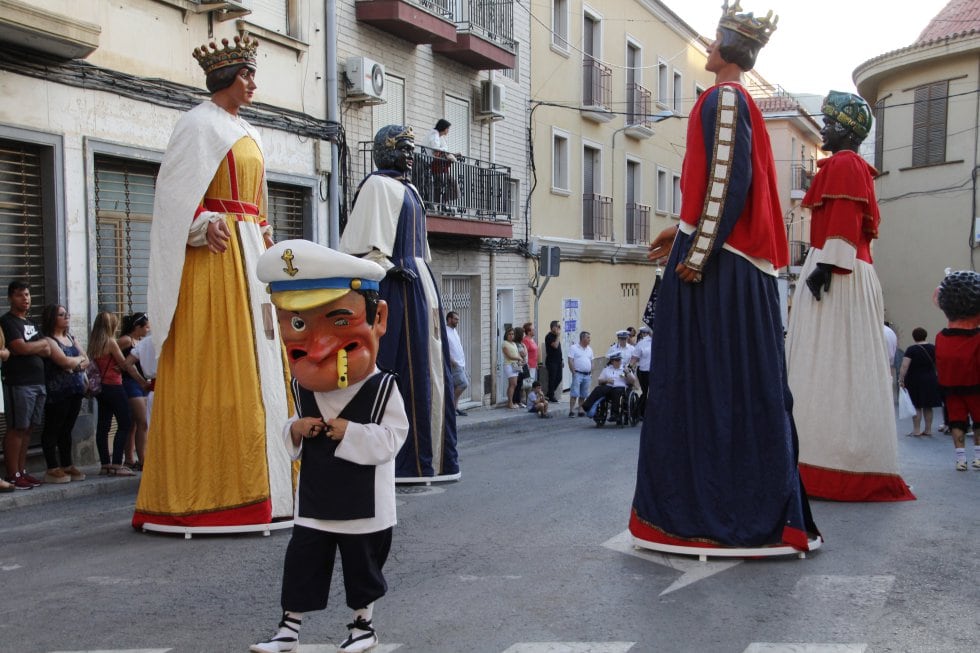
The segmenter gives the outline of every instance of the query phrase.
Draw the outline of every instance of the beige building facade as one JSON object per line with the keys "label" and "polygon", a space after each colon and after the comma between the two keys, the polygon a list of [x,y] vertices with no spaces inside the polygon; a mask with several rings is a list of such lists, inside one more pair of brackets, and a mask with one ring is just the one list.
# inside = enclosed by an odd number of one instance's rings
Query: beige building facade
{"label": "beige building facade", "polygon": [[[44,304],[58,302],[69,307],[73,331],[84,344],[95,312],[105,309],[122,314],[144,309],[154,180],[174,124],[183,113],[208,98],[201,69],[190,55],[193,47],[248,31],[259,39],[256,104],[242,115],[260,130],[270,191],[269,217],[278,240],[298,236],[334,245],[360,179],[371,170],[368,144],[379,127],[393,122],[414,126],[417,135],[416,182],[426,202],[434,270],[449,308],[460,311],[472,390],[464,399],[479,404],[491,401],[497,321],[524,322],[530,314],[526,262],[518,237],[524,233],[522,205],[528,188],[524,110],[529,93],[529,18],[509,2],[368,0],[355,3],[318,0],[201,2],[197,0],[0,0],[0,233],[0,279],[25,278],[32,286],[36,315]],[[442,201],[434,195],[433,151],[422,147],[437,118],[451,119],[450,149],[460,155],[449,174],[457,179],[457,197]],[[79,439],[91,445],[92,415],[83,409]],[[339,221],[332,216],[331,182],[336,182]],[[336,115],[332,115],[328,84],[336,84]]]}
{"label": "beige building facade", "polygon": [[[894,324],[903,348],[913,343],[911,333],[916,326],[925,327],[931,340],[945,324],[945,318],[933,302],[933,294],[947,269],[976,269],[978,199],[977,170],[980,141],[977,128],[980,111],[980,41],[976,21],[978,3],[973,2],[974,25],[939,14],[917,43],[862,63],[853,73],[859,93],[875,108],[876,146],[873,163],[880,172],[876,186],[882,221],[874,258],[884,292],[886,318]],[[930,33],[933,24],[941,30]]]}

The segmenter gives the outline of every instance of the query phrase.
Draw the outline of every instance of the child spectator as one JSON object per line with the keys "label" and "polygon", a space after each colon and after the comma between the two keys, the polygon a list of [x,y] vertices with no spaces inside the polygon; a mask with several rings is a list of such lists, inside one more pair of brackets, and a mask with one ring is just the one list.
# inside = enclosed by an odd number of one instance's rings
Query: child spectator
{"label": "child spectator", "polygon": [[540,418],[548,418],[553,417],[548,413],[549,403],[547,398],[541,389],[541,383],[538,381],[534,381],[530,390],[527,396],[527,400],[528,412],[537,413]]}

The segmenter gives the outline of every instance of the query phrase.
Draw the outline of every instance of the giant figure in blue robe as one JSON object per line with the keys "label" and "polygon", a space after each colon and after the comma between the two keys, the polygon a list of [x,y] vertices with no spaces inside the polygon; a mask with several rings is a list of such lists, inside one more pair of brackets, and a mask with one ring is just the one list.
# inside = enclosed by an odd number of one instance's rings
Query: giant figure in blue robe
{"label": "giant figure in blue robe", "polygon": [[799,475],[791,396],[787,381],[777,277],[777,270],[788,262],[788,246],[780,208],[772,154],[762,114],[741,82],[741,73],[752,68],[757,53],[776,24],[767,17],[761,20],[726,5],[716,41],[708,48],[707,70],[716,74],[716,84],[702,94],[691,110],[682,175],[683,198],[680,224],[662,232],[650,247],[654,258],[671,251],[656,304],[649,390],[641,437],[636,486],[629,527],[638,545],[657,550],[691,552],[686,549],[759,549],[806,550],[819,544]]}
{"label": "giant figure in blue robe", "polygon": [[396,372],[409,420],[409,435],[396,460],[396,479],[405,482],[415,480],[453,480],[460,475],[456,446],[457,435],[446,331],[437,283],[428,264],[430,260],[424,206],[417,190],[410,182],[414,150],[414,136],[411,129],[398,125],[389,125],[376,132],[372,154],[377,170],[362,181],[340,243],[341,251],[369,259],[381,265],[387,272],[378,292],[389,308],[388,330],[380,345],[376,363],[381,369]]}

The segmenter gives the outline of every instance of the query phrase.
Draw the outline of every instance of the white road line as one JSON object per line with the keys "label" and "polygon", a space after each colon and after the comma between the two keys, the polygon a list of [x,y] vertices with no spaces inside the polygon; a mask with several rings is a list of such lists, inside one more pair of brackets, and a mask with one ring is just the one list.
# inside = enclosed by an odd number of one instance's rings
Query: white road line
{"label": "white road line", "polygon": [[726,570],[741,563],[742,559],[708,560],[703,562],[691,557],[679,555],[671,555],[635,547],[630,532],[626,530],[601,544],[604,547],[643,559],[682,572],[680,577],[659,594],[662,596]]}
{"label": "white road line", "polygon": [[745,653],[865,653],[867,649],[867,644],[804,644],[782,643],[753,643],[742,652]]}
{"label": "white road line", "polygon": [[506,649],[503,653],[626,653],[637,643],[633,642],[534,642],[532,643],[518,643]]}

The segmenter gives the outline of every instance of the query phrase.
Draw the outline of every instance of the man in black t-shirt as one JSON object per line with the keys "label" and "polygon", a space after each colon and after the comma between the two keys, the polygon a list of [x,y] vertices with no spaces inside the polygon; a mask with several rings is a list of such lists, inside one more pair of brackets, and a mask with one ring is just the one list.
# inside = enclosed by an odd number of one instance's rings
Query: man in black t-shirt
{"label": "man in black t-shirt", "polygon": [[548,377],[548,387],[546,395],[549,402],[554,403],[559,402],[554,392],[561,388],[562,375],[565,362],[562,352],[560,336],[561,327],[559,321],[555,320],[550,323],[550,330],[545,339],[545,365]]}
{"label": "man in black t-shirt", "polygon": [[7,481],[19,490],[31,489],[42,483],[38,480],[26,472],[26,460],[32,427],[42,424],[46,394],[43,358],[50,355],[49,345],[36,324],[27,316],[31,306],[31,296],[28,284],[16,279],[8,285],[9,312],[0,317],[0,323],[10,356],[2,365],[3,387],[7,430],[3,442]]}

